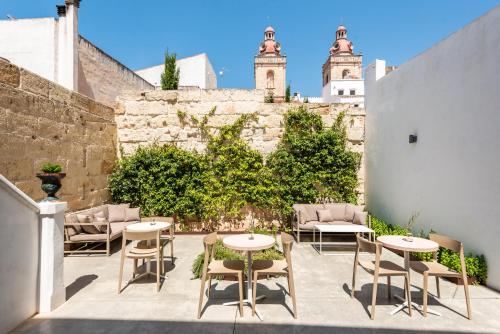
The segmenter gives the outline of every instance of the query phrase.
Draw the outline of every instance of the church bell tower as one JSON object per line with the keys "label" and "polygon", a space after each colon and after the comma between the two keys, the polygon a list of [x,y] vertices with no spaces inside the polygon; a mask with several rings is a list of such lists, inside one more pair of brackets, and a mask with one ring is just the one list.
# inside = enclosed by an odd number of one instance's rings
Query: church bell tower
{"label": "church bell tower", "polygon": [[254,69],[255,85],[256,89],[262,89],[266,91],[266,96],[273,96],[274,101],[279,102],[284,100],[285,93],[286,71],[286,56],[281,54],[281,44],[275,41],[275,30],[270,26],[264,31],[264,40],[260,45],[258,55],[255,56],[254,63]]}

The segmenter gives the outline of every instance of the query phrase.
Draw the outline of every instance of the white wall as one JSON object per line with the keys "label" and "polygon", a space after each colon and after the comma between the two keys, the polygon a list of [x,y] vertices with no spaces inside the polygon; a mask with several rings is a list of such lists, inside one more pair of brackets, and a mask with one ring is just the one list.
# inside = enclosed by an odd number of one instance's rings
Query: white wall
{"label": "white wall", "polygon": [[[500,234],[500,151],[498,142],[500,131],[500,10],[499,6],[389,74],[376,80],[374,63],[368,67],[366,78],[366,189],[368,209],[375,215],[394,223],[405,225],[413,211],[419,213],[416,229],[434,230],[463,241],[467,250],[485,254],[489,267],[488,285],[500,290],[500,247],[498,241]],[[418,134],[418,143],[408,144],[409,134]],[[379,76],[382,63],[378,62]]]}
{"label": "white wall", "polygon": [[[363,104],[365,91],[364,86],[364,79],[343,79],[341,80],[333,80],[328,83],[322,89],[322,95],[324,103],[356,103]],[[342,89],[344,90],[344,95],[338,95],[338,91]],[[355,89],[355,96],[350,95],[350,90]]]}
{"label": "white wall", "polygon": [[30,19],[0,20],[0,56],[9,60],[14,64],[27,69],[49,80],[55,81],[56,63],[55,57],[56,53],[56,20],[53,18],[42,18],[38,19]]}
{"label": "white wall", "polygon": [[37,204],[0,175],[0,211],[2,215],[0,222],[0,265],[0,333],[6,333],[37,312],[38,299],[39,241],[39,233],[38,208]]}
{"label": "white wall", "polygon": [[[179,86],[190,87],[198,87],[204,89],[213,89],[217,88],[217,79],[214,71],[206,54],[200,54],[195,56],[179,59],[177,60],[176,64],[180,71]],[[136,73],[147,81],[158,87],[161,86],[161,75],[164,70],[164,64],[155,66],[136,71]]]}

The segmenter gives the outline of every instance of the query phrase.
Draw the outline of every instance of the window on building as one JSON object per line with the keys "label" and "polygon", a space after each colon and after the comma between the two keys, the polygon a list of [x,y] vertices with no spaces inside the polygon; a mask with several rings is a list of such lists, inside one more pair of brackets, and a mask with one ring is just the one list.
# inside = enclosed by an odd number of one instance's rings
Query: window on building
{"label": "window on building", "polygon": [[338,94],[339,96],[344,95],[344,90],[343,89],[339,89],[338,92]]}
{"label": "window on building", "polygon": [[351,89],[350,91],[350,95],[357,95],[355,93],[355,89]]}
{"label": "window on building", "polygon": [[272,71],[268,71],[267,74],[267,81],[266,88],[271,89],[275,88],[274,87],[274,72]]}

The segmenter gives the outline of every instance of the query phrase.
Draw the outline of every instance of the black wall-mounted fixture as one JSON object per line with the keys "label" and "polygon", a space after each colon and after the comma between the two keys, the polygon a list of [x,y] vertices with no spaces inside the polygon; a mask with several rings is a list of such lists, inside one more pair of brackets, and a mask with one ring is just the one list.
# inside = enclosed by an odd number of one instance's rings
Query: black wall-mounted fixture
{"label": "black wall-mounted fixture", "polygon": [[409,137],[409,143],[416,143],[417,141],[417,135],[415,134],[410,134]]}

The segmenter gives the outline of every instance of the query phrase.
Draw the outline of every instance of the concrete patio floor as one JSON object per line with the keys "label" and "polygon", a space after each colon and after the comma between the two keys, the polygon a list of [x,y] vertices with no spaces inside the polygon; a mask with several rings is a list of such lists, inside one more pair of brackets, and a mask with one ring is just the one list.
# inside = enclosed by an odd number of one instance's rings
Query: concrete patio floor
{"label": "concrete patio floor", "polygon": [[[412,318],[404,311],[392,316],[388,314],[397,303],[396,299],[388,300],[385,279],[380,280],[375,320],[370,320],[369,305],[371,298],[372,276],[359,269],[356,298],[350,299],[353,258],[353,253],[333,256],[320,256],[309,243],[296,244],[292,252],[298,303],[298,319],[294,319],[290,311],[291,301],[284,291],[286,280],[282,278],[259,281],[258,293],[268,296],[257,305],[266,319],[262,321],[252,316],[250,307],[244,307],[244,317],[240,317],[236,306],[223,306],[222,302],[237,299],[237,285],[233,282],[221,282],[213,281],[211,297],[199,321],[196,317],[200,284],[199,280],[192,280],[191,266],[196,255],[202,251],[202,236],[180,235],[175,240],[175,266],[166,258],[168,277],[164,282],[159,293],[155,291],[156,284],[153,278],[146,278],[128,286],[121,294],[117,294],[117,283],[119,267],[119,243],[115,242],[112,256],[74,256],[65,258],[65,282],[67,289],[67,302],[50,314],[38,315],[19,326],[13,333],[262,333],[458,333],[500,333],[500,294],[483,286],[471,286],[472,321],[465,318],[466,310],[463,288],[445,280],[441,281],[441,301],[429,297],[429,306],[442,313],[441,317],[431,315],[425,317],[415,309]],[[412,297],[416,302],[421,303],[421,276],[412,272]],[[393,295],[402,293],[403,279],[393,278]],[[384,249],[383,257],[402,264],[402,258]],[[133,262],[129,259],[125,266],[124,280],[131,277]],[[429,282],[431,292],[435,292],[434,279]]]}

